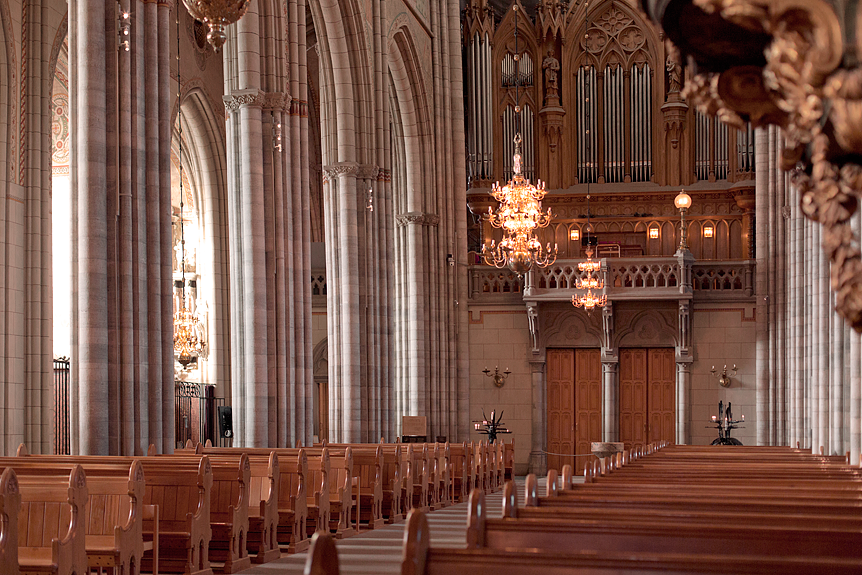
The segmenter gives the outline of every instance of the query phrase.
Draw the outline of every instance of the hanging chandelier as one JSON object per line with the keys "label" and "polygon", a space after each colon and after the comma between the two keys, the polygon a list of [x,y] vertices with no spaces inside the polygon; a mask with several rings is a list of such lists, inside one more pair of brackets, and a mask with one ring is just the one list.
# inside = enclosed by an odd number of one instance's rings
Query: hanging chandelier
{"label": "hanging chandelier", "polygon": [[590,233],[592,229],[590,222],[590,209],[589,205],[590,195],[588,190],[586,197],[587,201],[587,220],[586,233],[587,247],[586,252],[587,256],[586,260],[578,263],[578,270],[586,274],[585,277],[576,281],[576,285],[577,289],[586,290],[585,294],[572,296],[572,304],[576,307],[583,308],[589,313],[596,307],[603,307],[607,302],[606,294],[596,295],[593,290],[599,291],[604,289],[604,282],[597,276],[601,268],[601,263],[597,260],[592,259],[594,251],[590,239]]}
{"label": "hanging chandelier", "polygon": [[[178,363],[182,365],[184,370],[196,362],[203,353],[205,348],[205,340],[202,327],[197,315],[186,304],[186,261],[185,254],[184,221],[183,158],[183,145],[182,114],[181,109],[178,105],[179,163],[179,181],[180,211],[179,215],[180,229],[181,277],[181,294],[179,307],[173,315],[174,336],[173,337],[174,353]],[[179,47],[178,45],[177,70],[177,83],[181,86]],[[177,32],[179,36],[179,16],[176,17]],[[178,91],[178,104],[181,95]]]}
{"label": "hanging chandelier", "polygon": [[226,40],[225,27],[240,20],[248,8],[250,0],[184,0],[183,2],[192,17],[203,22],[208,27],[207,40],[218,53]]}
{"label": "hanging chandelier", "polygon": [[542,212],[541,201],[545,194],[544,185],[540,180],[535,186],[521,174],[520,133],[515,138],[515,153],[513,157],[513,176],[509,183],[503,186],[495,184],[491,193],[499,203],[496,213],[489,207],[488,221],[493,227],[503,229],[504,236],[500,243],[491,242],[490,247],[483,245],[482,253],[486,264],[493,265],[498,268],[507,267],[519,275],[527,272],[534,265],[542,267],[550,265],[556,260],[557,246],[552,249],[549,242],[544,249],[534,234],[535,230],[549,225],[553,217],[550,208],[546,212]]}
{"label": "hanging chandelier", "polygon": [[[549,242],[544,249],[535,235],[536,229],[548,227],[553,217],[550,208],[543,213],[541,202],[545,195],[544,183],[538,180],[534,186],[522,173],[521,135],[519,130],[514,139],[513,172],[512,178],[506,185],[500,186],[498,181],[492,188],[492,195],[499,204],[496,212],[489,207],[488,220],[492,226],[503,230],[503,237],[499,244],[494,241],[489,245],[483,245],[482,252],[485,263],[500,268],[507,267],[519,276],[527,272],[534,266],[545,267],[554,263],[557,253],[557,244],[552,250]],[[515,108],[516,126],[520,119],[519,89],[520,67],[520,55],[518,49],[518,4],[512,6],[515,13],[515,60],[518,72],[515,76]]]}

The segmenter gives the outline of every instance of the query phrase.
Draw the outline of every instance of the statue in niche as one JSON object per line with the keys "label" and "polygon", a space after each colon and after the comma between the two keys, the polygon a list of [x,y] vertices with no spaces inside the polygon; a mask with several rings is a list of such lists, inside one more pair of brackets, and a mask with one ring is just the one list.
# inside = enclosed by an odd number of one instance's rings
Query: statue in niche
{"label": "statue in niche", "polygon": [[680,93],[682,86],[682,67],[679,62],[679,55],[677,50],[675,47],[671,47],[668,51],[666,62],[666,69],[668,86],[667,95]]}
{"label": "statue in niche", "polygon": [[546,56],[543,61],[542,66],[545,73],[546,87],[546,94],[547,98],[558,97],[558,81],[557,77],[560,69],[560,64],[559,60],[555,58],[553,49],[549,49]]}

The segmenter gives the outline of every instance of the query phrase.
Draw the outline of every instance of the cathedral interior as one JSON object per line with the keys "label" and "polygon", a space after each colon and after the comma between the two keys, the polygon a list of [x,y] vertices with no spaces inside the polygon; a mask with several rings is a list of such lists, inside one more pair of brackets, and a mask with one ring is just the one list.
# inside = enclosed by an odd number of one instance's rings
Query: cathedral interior
{"label": "cathedral interior", "polygon": [[[862,451],[862,343],[836,282],[836,242],[858,247],[860,215],[847,208],[844,240],[813,215],[805,185],[781,164],[802,140],[777,111],[732,113],[730,88],[689,43],[693,32],[660,28],[654,11],[631,0],[253,0],[216,51],[211,28],[171,0],[0,0],[0,327],[0,455],[12,455],[23,442],[31,452],[126,455],[167,451],[205,437],[233,446],[280,447],[319,441],[373,442],[405,436],[404,417],[424,416],[424,436],[456,442],[482,439],[473,425],[494,412],[504,419],[518,474],[581,463],[592,442],[708,444],[716,437],[711,419],[720,401],[747,419],[735,435],[744,445],[796,445],[859,458]],[[547,213],[525,262],[506,254],[495,190],[516,178],[544,185],[540,211]],[[712,72],[725,107],[704,105]],[[582,261],[598,264],[585,275]]]}

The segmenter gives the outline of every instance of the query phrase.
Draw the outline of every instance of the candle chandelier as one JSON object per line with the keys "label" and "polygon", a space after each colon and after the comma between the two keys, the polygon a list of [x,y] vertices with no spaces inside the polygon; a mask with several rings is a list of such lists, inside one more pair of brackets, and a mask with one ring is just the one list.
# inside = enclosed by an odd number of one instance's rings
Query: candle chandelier
{"label": "candle chandelier", "polygon": [[[179,307],[173,316],[174,332],[173,340],[175,357],[185,370],[202,355],[205,347],[205,341],[202,328],[196,313],[187,306],[186,299],[186,282],[184,224],[184,214],[183,165],[182,161],[183,157],[182,108],[178,106],[179,162],[179,181],[180,211],[179,215],[180,229],[181,277],[181,294]],[[178,44],[177,67],[177,77],[178,87],[181,87],[180,63],[179,42]],[[179,39],[179,15],[176,16],[177,35]],[[180,101],[181,95],[178,89],[178,104]]]}
{"label": "candle chandelier", "polygon": [[[538,180],[535,186],[521,173],[521,136],[519,130],[514,137],[513,173],[512,178],[506,185],[493,184],[492,195],[499,204],[496,212],[490,207],[488,219],[492,226],[503,230],[503,237],[499,244],[494,241],[489,245],[483,245],[482,252],[485,263],[500,268],[507,267],[520,276],[528,271],[534,266],[545,267],[554,263],[557,253],[556,243],[552,251],[550,242],[544,249],[535,235],[536,229],[547,227],[553,218],[550,208],[543,213],[541,202],[545,195],[544,183]],[[518,4],[512,6],[515,13],[515,53],[514,58],[518,72],[515,76],[515,110],[516,126],[520,123],[519,87],[520,75],[520,56],[518,48]]]}
{"label": "candle chandelier", "polygon": [[587,291],[583,295],[572,295],[572,304],[576,307],[583,308],[589,313],[596,307],[604,306],[607,302],[607,295],[594,293],[604,289],[604,283],[598,276],[601,266],[600,261],[591,259],[594,252],[590,235],[592,228],[590,221],[590,209],[589,205],[590,195],[588,190],[587,197],[587,205],[586,248],[587,260],[578,263],[578,270],[586,274],[585,278],[576,280],[576,288]]}

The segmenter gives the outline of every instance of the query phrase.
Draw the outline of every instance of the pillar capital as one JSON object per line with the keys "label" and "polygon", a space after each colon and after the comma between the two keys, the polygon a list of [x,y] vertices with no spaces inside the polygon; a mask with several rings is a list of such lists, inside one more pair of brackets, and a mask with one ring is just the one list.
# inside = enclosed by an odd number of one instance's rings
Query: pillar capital
{"label": "pillar capital", "polygon": [[248,90],[237,90],[223,96],[226,111],[230,114],[235,112],[244,106],[262,108],[266,93],[258,89],[250,89]]}
{"label": "pillar capital", "polygon": [[440,218],[437,214],[433,214],[424,212],[407,212],[396,216],[396,221],[399,227],[405,227],[409,225],[420,225],[433,227],[437,227],[439,224]]}
{"label": "pillar capital", "polygon": [[342,177],[357,177],[359,169],[359,164],[352,162],[340,162],[338,163],[329,165],[323,167],[323,171],[327,180],[331,180]]}
{"label": "pillar capital", "polygon": [[532,374],[543,374],[546,366],[546,362],[544,358],[540,360],[528,360],[529,366],[530,364],[530,369]]}

